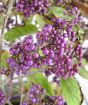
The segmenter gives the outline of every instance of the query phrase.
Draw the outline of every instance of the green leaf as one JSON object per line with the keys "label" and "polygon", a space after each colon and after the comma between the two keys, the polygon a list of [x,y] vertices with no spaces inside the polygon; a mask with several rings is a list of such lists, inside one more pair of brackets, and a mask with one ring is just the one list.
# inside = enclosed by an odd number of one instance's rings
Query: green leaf
{"label": "green leaf", "polygon": [[73,28],[74,31],[77,32],[79,31],[77,30],[79,30],[77,25],[76,24]]}
{"label": "green leaf", "polygon": [[84,67],[80,67],[79,70],[79,75],[83,77],[83,78],[88,80],[88,72]]}
{"label": "green leaf", "polygon": [[84,34],[84,30],[83,29],[79,29],[78,34]]}
{"label": "green leaf", "polygon": [[77,82],[74,78],[69,78],[65,80],[63,79],[61,79],[61,87],[62,93],[67,103],[67,105],[80,105],[81,99],[81,94],[79,86]]}
{"label": "green leaf", "polygon": [[52,12],[54,16],[64,19],[71,20],[73,18],[71,16],[65,15],[64,16],[64,12],[66,12],[65,8],[56,6],[52,6],[54,7],[50,7],[50,11]]}
{"label": "green leaf", "polygon": [[[46,89],[46,93],[49,95],[54,95],[54,91],[51,85],[43,74],[38,72],[38,73],[32,75],[28,77],[28,80],[36,84],[40,84],[42,87]],[[32,71],[33,71],[33,70],[32,69]]]}
{"label": "green leaf", "polygon": [[28,35],[36,33],[38,30],[35,25],[29,24],[28,24],[24,26],[17,26],[17,27],[12,29],[6,33],[5,34],[5,39],[8,41],[13,41],[18,38],[24,35],[27,35],[28,33]]}
{"label": "green leaf", "polygon": [[40,15],[37,14],[33,16],[33,18],[36,24],[40,25],[38,26],[42,28],[44,25],[45,24],[44,17]]}
{"label": "green leaf", "polygon": [[82,59],[82,63],[84,66],[88,64],[88,61],[86,59]]}
{"label": "green leaf", "polygon": [[52,6],[54,7],[50,7],[50,11],[57,17],[60,17],[62,14],[63,16],[63,14],[65,10],[64,8],[56,6]]}
{"label": "green leaf", "polygon": [[6,63],[7,58],[11,57],[10,56],[8,52],[6,51],[2,53],[1,58],[1,66],[3,67],[7,67],[7,61]]}
{"label": "green leaf", "polygon": [[44,55],[41,49],[39,49],[38,52],[41,57],[44,57]]}
{"label": "green leaf", "polygon": [[22,19],[26,25],[32,24],[33,18],[33,14],[32,16],[31,14],[29,18],[25,18],[22,14],[21,16],[23,16],[23,20],[21,17],[21,21]]}
{"label": "green leaf", "polygon": [[61,13],[62,13],[66,10],[62,7],[55,6],[51,7],[50,8],[53,13],[58,13],[56,14]]}

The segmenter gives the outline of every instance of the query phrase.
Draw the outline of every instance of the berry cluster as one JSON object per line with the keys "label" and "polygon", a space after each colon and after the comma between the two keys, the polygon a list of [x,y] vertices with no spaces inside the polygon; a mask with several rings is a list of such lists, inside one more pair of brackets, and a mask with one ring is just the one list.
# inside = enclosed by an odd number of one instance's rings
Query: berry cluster
{"label": "berry cluster", "polygon": [[24,101],[23,104],[24,105],[33,105],[31,104],[36,105],[38,105],[36,104],[41,105],[64,105],[64,101],[62,97],[60,96],[45,96],[45,89],[43,89],[38,83],[37,85],[33,85],[29,90],[28,95],[28,101]]}
{"label": "berry cluster", "polygon": [[44,96],[45,90],[46,89],[40,88],[42,87],[38,84],[39,85],[34,85],[30,88],[28,94],[29,92],[29,97],[30,103],[35,103],[33,104],[40,103],[42,99],[43,94]]}
{"label": "berry cluster", "polygon": [[[74,31],[74,27],[78,25],[77,24],[81,23],[80,22],[79,13],[78,15],[77,8],[73,8],[74,14],[77,16],[71,20],[67,21],[66,19],[56,18],[51,18],[52,24],[45,25],[42,30],[37,33],[36,36],[37,42],[35,43],[32,36],[29,36],[25,38],[22,42],[19,42],[13,46],[10,50],[11,57],[7,60],[8,66],[11,72],[12,71],[13,71],[19,75],[20,74],[24,74],[28,73],[31,68],[42,68],[42,64],[46,69],[45,74],[48,75],[49,75],[52,73],[54,73],[56,77],[62,77],[66,78],[72,76],[76,73],[78,72],[78,68],[81,64],[82,56],[83,56],[82,52],[82,48],[80,42],[78,41],[79,35],[78,37],[77,32]],[[39,52],[39,49],[42,53],[42,57],[41,54]],[[70,9],[69,13],[71,11]]]}
{"label": "berry cluster", "polygon": [[72,76],[79,71],[77,70],[78,66],[80,66],[82,57],[82,50],[81,45],[80,43],[74,44],[75,41],[76,43],[77,37],[76,32],[74,32],[73,28],[75,24],[73,24],[73,21],[68,22],[68,21],[61,19],[59,19],[55,18],[51,20],[55,23],[52,25],[45,25],[45,26],[42,31],[38,32],[37,37],[38,43],[41,47],[41,49],[44,55],[44,61],[43,65],[45,64],[47,66],[47,70],[50,71],[47,73],[53,73],[58,77],[62,77],[66,78],[70,76]]}
{"label": "berry cluster", "polygon": [[49,98],[48,102],[49,101],[47,105],[50,105],[48,104],[53,105],[64,105],[64,101],[62,97],[60,96],[53,96],[49,97]]}
{"label": "berry cluster", "polygon": [[29,17],[31,13],[32,14],[33,14],[37,13],[41,15],[45,14],[47,12],[48,8],[50,5],[50,4],[49,0],[30,0],[32,1],[24,0],[19,0],[19,1],[16,6],[18,12],[22,12],[25,17]]}
{"label": "berry cluster", "polygon": [[2,90],[0,88],[0,105],[4,105],[5,100],[5,96]]}
{"label": "berry cluster", "polygon": [[[65,21],[66,20],[58,19],[54,18],[54,25],[45,25],[42,31],[38,32],[36,36],[37,40],[37,44],[33,42],[33,38],[30,36],[25,38],[23,42],[21,44],[21,42],[16,44],[11,48],[10,49],[10,53],[12,56],[7,61],[8,64],[10,69],[15,70],[16,73],[18,74],[22,73],[23,74],[27,73],[28,70],[32,68],[40,68],[42,64],[43,65],[46,66],[49,71],[53,73],[58,77],[62,77],[66,78],[67,77],[72,76],[79,71],[77,69],[79,65],[80,67],[82,56],[82,50],[81,45],[80,43],[74,44],[74,43],[76,40],[77,36],[73,29],[73,26],[71,22],[70,23]],[[43,54],[43,57],[39,55],[38,51],[39,49],[40,47]]]}
{"label": "berry cluster", "polygon": [[40,64],[39,60],[40,58],[38,52],[37,53],[38,47],[36,43],[34,43],[32,36],[28,36],[30,37],[26,37],[21,44],[21,42],[20,42],[16,44],[11,48],[10,49],[10,54],[12,55],[11,58],[7,59],[7,63],[9,64],[9,68],[12,69],[10,70],[15,72],[19,75],[20,74],[26,74],[28,71],[29,70],[34,67],[35,68],[39,68]]}

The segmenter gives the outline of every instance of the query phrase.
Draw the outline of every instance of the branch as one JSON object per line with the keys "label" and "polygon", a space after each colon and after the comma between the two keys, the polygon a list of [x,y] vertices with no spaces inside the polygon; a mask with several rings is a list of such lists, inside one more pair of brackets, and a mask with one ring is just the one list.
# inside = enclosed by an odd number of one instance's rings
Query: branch
{"label": "branch", "polygon": [[22,78],[19,79],[20,91],[21,91],[20,98],[20,105],[22,105],[23,101],[23,87],[22,83],[23,85],[22,81],[23,83]]}
{"label": "branch", "polygon": [[[6,16],[5,14],[3,25],[1,30],[0,39],[0,51],[2,51],[3,40],[4,38],[5,29],[8,19],[9,18],[11,13],[14,0],[9,0],[7,9],[6,10]],[[0,72],[1,70],[1,53],[0,55]]]}

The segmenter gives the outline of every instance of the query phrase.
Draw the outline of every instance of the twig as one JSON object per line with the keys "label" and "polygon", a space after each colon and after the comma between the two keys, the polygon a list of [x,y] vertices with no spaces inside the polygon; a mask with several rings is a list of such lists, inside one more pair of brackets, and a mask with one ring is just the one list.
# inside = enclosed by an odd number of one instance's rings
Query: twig
{"label": "twig", "polygon": [[[14,0],[9,0],[7,9],[6,10],[6,14],[4,18],[4,20],[1,31],[0,38],[0,51],[2,51],[3,40],[4,38],[5,29],[8,19],[9,18],[11,13],[12,7]],[[1,53],[0,55],[0,72],[1,70]]]}
{"label": "twig", "polygon": [[20,98],[20,105],[22,105],[23,101],[23,87],[22,82],[22,78],[19,78],[19,83],[21,91]]}
{"label": "twig", "polygon": [[18,24],[18,16],[16,14],[15,19],[16,21],[15,26],[19,25]]}

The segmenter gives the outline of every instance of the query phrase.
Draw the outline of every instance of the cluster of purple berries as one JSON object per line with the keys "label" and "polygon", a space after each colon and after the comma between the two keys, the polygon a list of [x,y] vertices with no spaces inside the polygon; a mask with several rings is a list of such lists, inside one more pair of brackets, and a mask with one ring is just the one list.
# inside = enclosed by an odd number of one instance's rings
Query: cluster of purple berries
{"label": "cluster of purple berries", "polygon": [[[64,105],[64,101],[62,97],[60,96],[53,96],[49,97],[49,104],[51,101],[52,104],[50,105]],[[48,105],[48,104],[47,103],[47,105]]]}
{"label": "cluster of purple berries", "polygon": [[47,97],[46,99],[45,93],[45,89],[43,89],[38,83],[37,85],[33,85],[29,90],[28,95],[28,100],[30,101],[25,101],[24,100],[23,105],[33,105],[31,104],[36,105],[38,104],[39,105],[64,105],[64,101],[62,97],[60,96],[47,96]]}
{"label": "cluster of purple berries", "polygon": [[[10,50],[11,57],[8,59],[7,60],[9,70],[14,74],[15,73],[19,75],[28,73],[31,68],[36,68],[41,69],[43,65],[45,68],[45,74],[48,75],[52,74],[53,72],[55,75],[55,76],[60,78],[62,77],[66,78],[71,76],[75,76],[73,75],[78,72],[78,68],[81,64],[82,57],[83,57],[81,44],[80,43],[78,40],[78,37],[77,32],[74,31],[74,27],[78,25],[80,22],[79,13],[78,15],[77,8],[73,8],[74,14],[75,12],[76,17],[71,20],[67,21],[66,19],[57,18],[53,18],[51,19],[52,23],[44,26],[43,29],[36,34],[36,40],[37,40],[36,44],[32,36],[29,36],[25,38],[22,42],[19,42],[13,46]],[[40,50],[42,53],[42,57],[41,54],[39,52]]]}
{"label": "cluster of purple berries", "polygon": [[35,103],[36,104],[41,102],[42,98],[43,94],[44,96],[45,90],[46,89],[40,88],[42,87],[38,84],[39,85],[34,85],[30,88],[28,94],[29,92],[29,97],[30,103]]}
{"label": "cluster of purple berries", "polygon": [[5,101],[5,96],[2,90],[0,88],[0,105],[4,105]]}
{"label": "cluster of purple berries", "polygon": [[72,24],[76,24],[81,23],[82,19],[82,18],[81,14],[78,8],[76,7],[72,8],[72,10],[69,6],[67,9],[67,10],[69,14],[73,17],[74,17],[72,22],[74,23]]}
{"label": "cluster of purple berries", "polygon": [[8,59],[7,60],[8,65],[11,71],[13,71],[13,73],[17,73],[18,75],[23,74],[29,73],[27,72],[32,68],[39,68],[41,64],[40,63],[40,59],[41,59],[39,54],[38,53],[37,49],[38,51],[38,45],[35,43],[34,42],[33,37],[31,36],[28,37],[27,37],[22,41],[24,42],[20,42],[16,44],[11,48],[10,49],[10,53],[12,56]]}
{"label": "cluster of purple berries", "polygon": [[75,44],[74,42],[76,42],[77,37],[76,32],[74,32],[73,28],[75,24],[72,23],[73,21],[68,22],[68,21],[61,19],[54,18],[53,20],[54,24],[52,25],[45,25],[45,26],[42,31],[38,32],[36,36],[37,36],[38,44],[39,45],[41,46],[41,49],[44,55],[43,62],[47,67],[47,71],[49,71],[49,73],[53,73],[58,77],[62,77],[66,78],[70,76],[72,76],[79,71],[76,69],[81,65],[82,55],[82,51],[81,44],[79,43]]}
{"label": "cluster of purple berries", "polygon": [[32,14],[39,13],[37,14],[43,15],[47,12],[48,8],[50,5],[50,4],[49,0],[30,0],[32,1],[24,0],[19,0],[19,1],[16,6],[18,12],[22,12],[25,17],[28,17]]}
{"label": "cluster of purple berries", "polygon": [[[16,44],[11,48],[10,49],[10,54],[12,55],[7,61],[9,68],[18,74],[25,74],[32,68],[42,68],[42,65],[46,67],[46,71],[50,71],[48,72],[53,73],[58,77],[62,77],[66,78],[72,76],[76,73],[78,72],[78,71],[77,67],[81,65],[82,55],[82,50],[81,45],[78,41],[78,43],[73,43],[76,42],[77,37],[76,32],[74,32],[73,28],[74,26],[73,21],[68,22],[68,21],[58,18],[53,18],[52,20],[53,24],[51,25],[45,25],[43,29],[36,34],[37,43],[34,43],[32,36],[29,36],[24,39],[23,42],[20,42]],[[43,56],[42,57],[39,53],[39,49],[41,49],[41,51],[43,54]]]}

